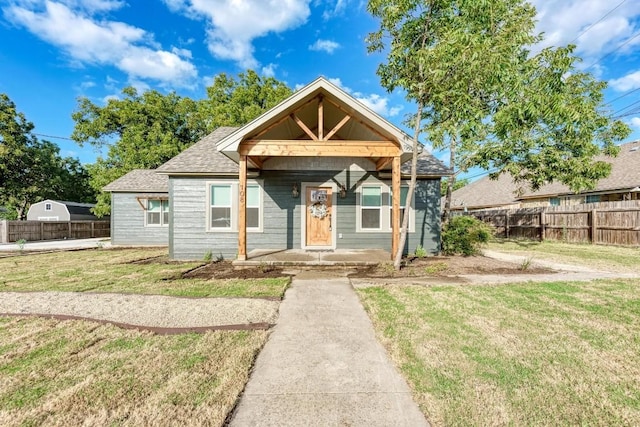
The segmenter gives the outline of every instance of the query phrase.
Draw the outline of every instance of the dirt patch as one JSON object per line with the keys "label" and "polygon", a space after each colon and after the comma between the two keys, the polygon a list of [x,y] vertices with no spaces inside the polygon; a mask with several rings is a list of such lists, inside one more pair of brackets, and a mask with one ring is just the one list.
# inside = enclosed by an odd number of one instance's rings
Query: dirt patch
{"label": "dirt patch", "polygon": [[395,271],[391,264],[386,264],[357,268],[356,272],[349,275],[349,277],[369,277],[378,278],[411,277],[421,276],[426,277],[448,277],[472,274],[489,275],[522,274],[542,274],[553,273],[553,270],[533,266],[526,262],[518,264],[481,256],[439,256],[433,257],[408,259],[405,266],[399,271]]}
{"label": "dirt patch", "polygon": [[186,272],[181,275],[181,278],[188,279],[248,279],[275,278],[287,276],[280,267],[269,265],[265,265],[254,267],[239,269],[235,269],[230,261],[221,261],[219,262],[209,263]]}
{"label": "dirt patch", "polygon": [[133,260],[125,263],[128,264],[139,265],[162,264],[167,265],[171,265],[180,264],[184,262],[182,261],[169,259],[167,255],[161,255],[157,256],[139,259]]}

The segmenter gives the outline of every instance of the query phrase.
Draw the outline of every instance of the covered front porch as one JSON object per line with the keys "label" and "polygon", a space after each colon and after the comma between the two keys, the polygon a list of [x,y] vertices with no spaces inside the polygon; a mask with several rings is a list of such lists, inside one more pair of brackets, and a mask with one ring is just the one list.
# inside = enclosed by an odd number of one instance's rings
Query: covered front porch
{"label": "covered front porch", "polygon": [[237,267],[244,267],[265,265],[311,267],[315,266],[334,267],[348,267],[377,265],[383,263],[389,262],[391,255],[389,252],[381,249],[373,249],[351,250],[345,249],[323,250],[288,249],[284,250],[272,249],[256,249],[249,252],[246,260],[237,260],[233,261],[233,265]]}

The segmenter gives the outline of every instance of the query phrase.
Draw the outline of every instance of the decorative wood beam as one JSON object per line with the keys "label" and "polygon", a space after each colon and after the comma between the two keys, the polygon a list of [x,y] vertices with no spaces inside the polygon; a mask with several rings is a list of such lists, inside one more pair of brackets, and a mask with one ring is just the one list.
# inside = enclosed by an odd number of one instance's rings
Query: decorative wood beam
{"label": "decorative wood beam", "polygon": [[290,116],[298,125],[312,140],[317,141],[318,139],[316,135],[308,128],[304,122],[295,115],[293,112]]}
{"label": "decorative wood beam", "polygon": [[254,136],[253,138],[256,139],[268,132],[270,130],[282,123],[290,118],[289,116],[285,116],[270,125],[266,128]]}
{"label": "decorative wood beam", "polygon": [[324,140],[324,128],[323,107],[323,99],[322,95],[319,95],[318,100],[318,140]]}
{"label": "decorative wood beam", "polygon": [[[373,128],[366,123],[361,120],[357,119],[353,119],[355,120],[359,123],[367,128],[377,135],[383,140],[384,140],[388,139]],[[328,101],[341,111],[347,115],[350,115],[350,113],[339,105],[329,99],[326,100]]]}
{"label": "decorative wood beam", "polygon": [[385,168],[392,162],[394,158],[390,157],[386,158],[380,158],[376,163],[376,170],[379,171]]}
{"label": "decorative wood beam", "polygon": [[241,156],[256,156],[319,157],[361,157],[366,158],[395,157],[402,154],[401,149],[391,141],[320,141],[298,140],[249,140],[241,143],[238,151]]}
{"label": "decorative wood beam", "polygon": [[392,163],[392,192],[393,196],[392,201],[392,250],[391,259],[394,260],[398,250],[400,242],[400,220],[401,184],[401,158],[400,155],[394,157]]}
{"label": "decorative wood beam", "polygon": [[249,157],[248,160],[250,162],[257,168],[260,169],[262,169],[264,161],[264,160],[261,159],[257,157]]}
{"label": "decorative wood beam", "polygon": [[242,261],[246,260],[246,194],[247,172],[247,156],[241,155],[239,159],[239,200],[238,223],[238,260]]}
{"label": "decorative wood beam", "polygon": [[330,140],[333,135],[339,131],[351,118],[351,116],[347,114],[327,135],[325,139]]}

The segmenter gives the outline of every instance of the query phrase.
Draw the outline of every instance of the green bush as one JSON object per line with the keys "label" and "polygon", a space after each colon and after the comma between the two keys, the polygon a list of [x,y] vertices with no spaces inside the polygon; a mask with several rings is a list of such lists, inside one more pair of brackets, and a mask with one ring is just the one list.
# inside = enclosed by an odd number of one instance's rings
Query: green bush
{"label": "green bush", "polygon": [[443,252],[448,255],[462,254],[466,256],[478,254],[481,244],[489,241],[493,234],[493,230],[491,226],[472,216],[458,216],[451,219],[445,226],[442,233],[442,240]]}

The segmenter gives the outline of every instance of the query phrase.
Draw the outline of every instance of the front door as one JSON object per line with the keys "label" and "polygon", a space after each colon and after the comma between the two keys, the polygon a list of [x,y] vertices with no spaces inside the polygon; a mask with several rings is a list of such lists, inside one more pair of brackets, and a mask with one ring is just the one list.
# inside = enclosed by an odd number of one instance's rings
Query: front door
{"label": "front door", "polygon": [[332,187],[306,187],[306,246],[332,246]]}

